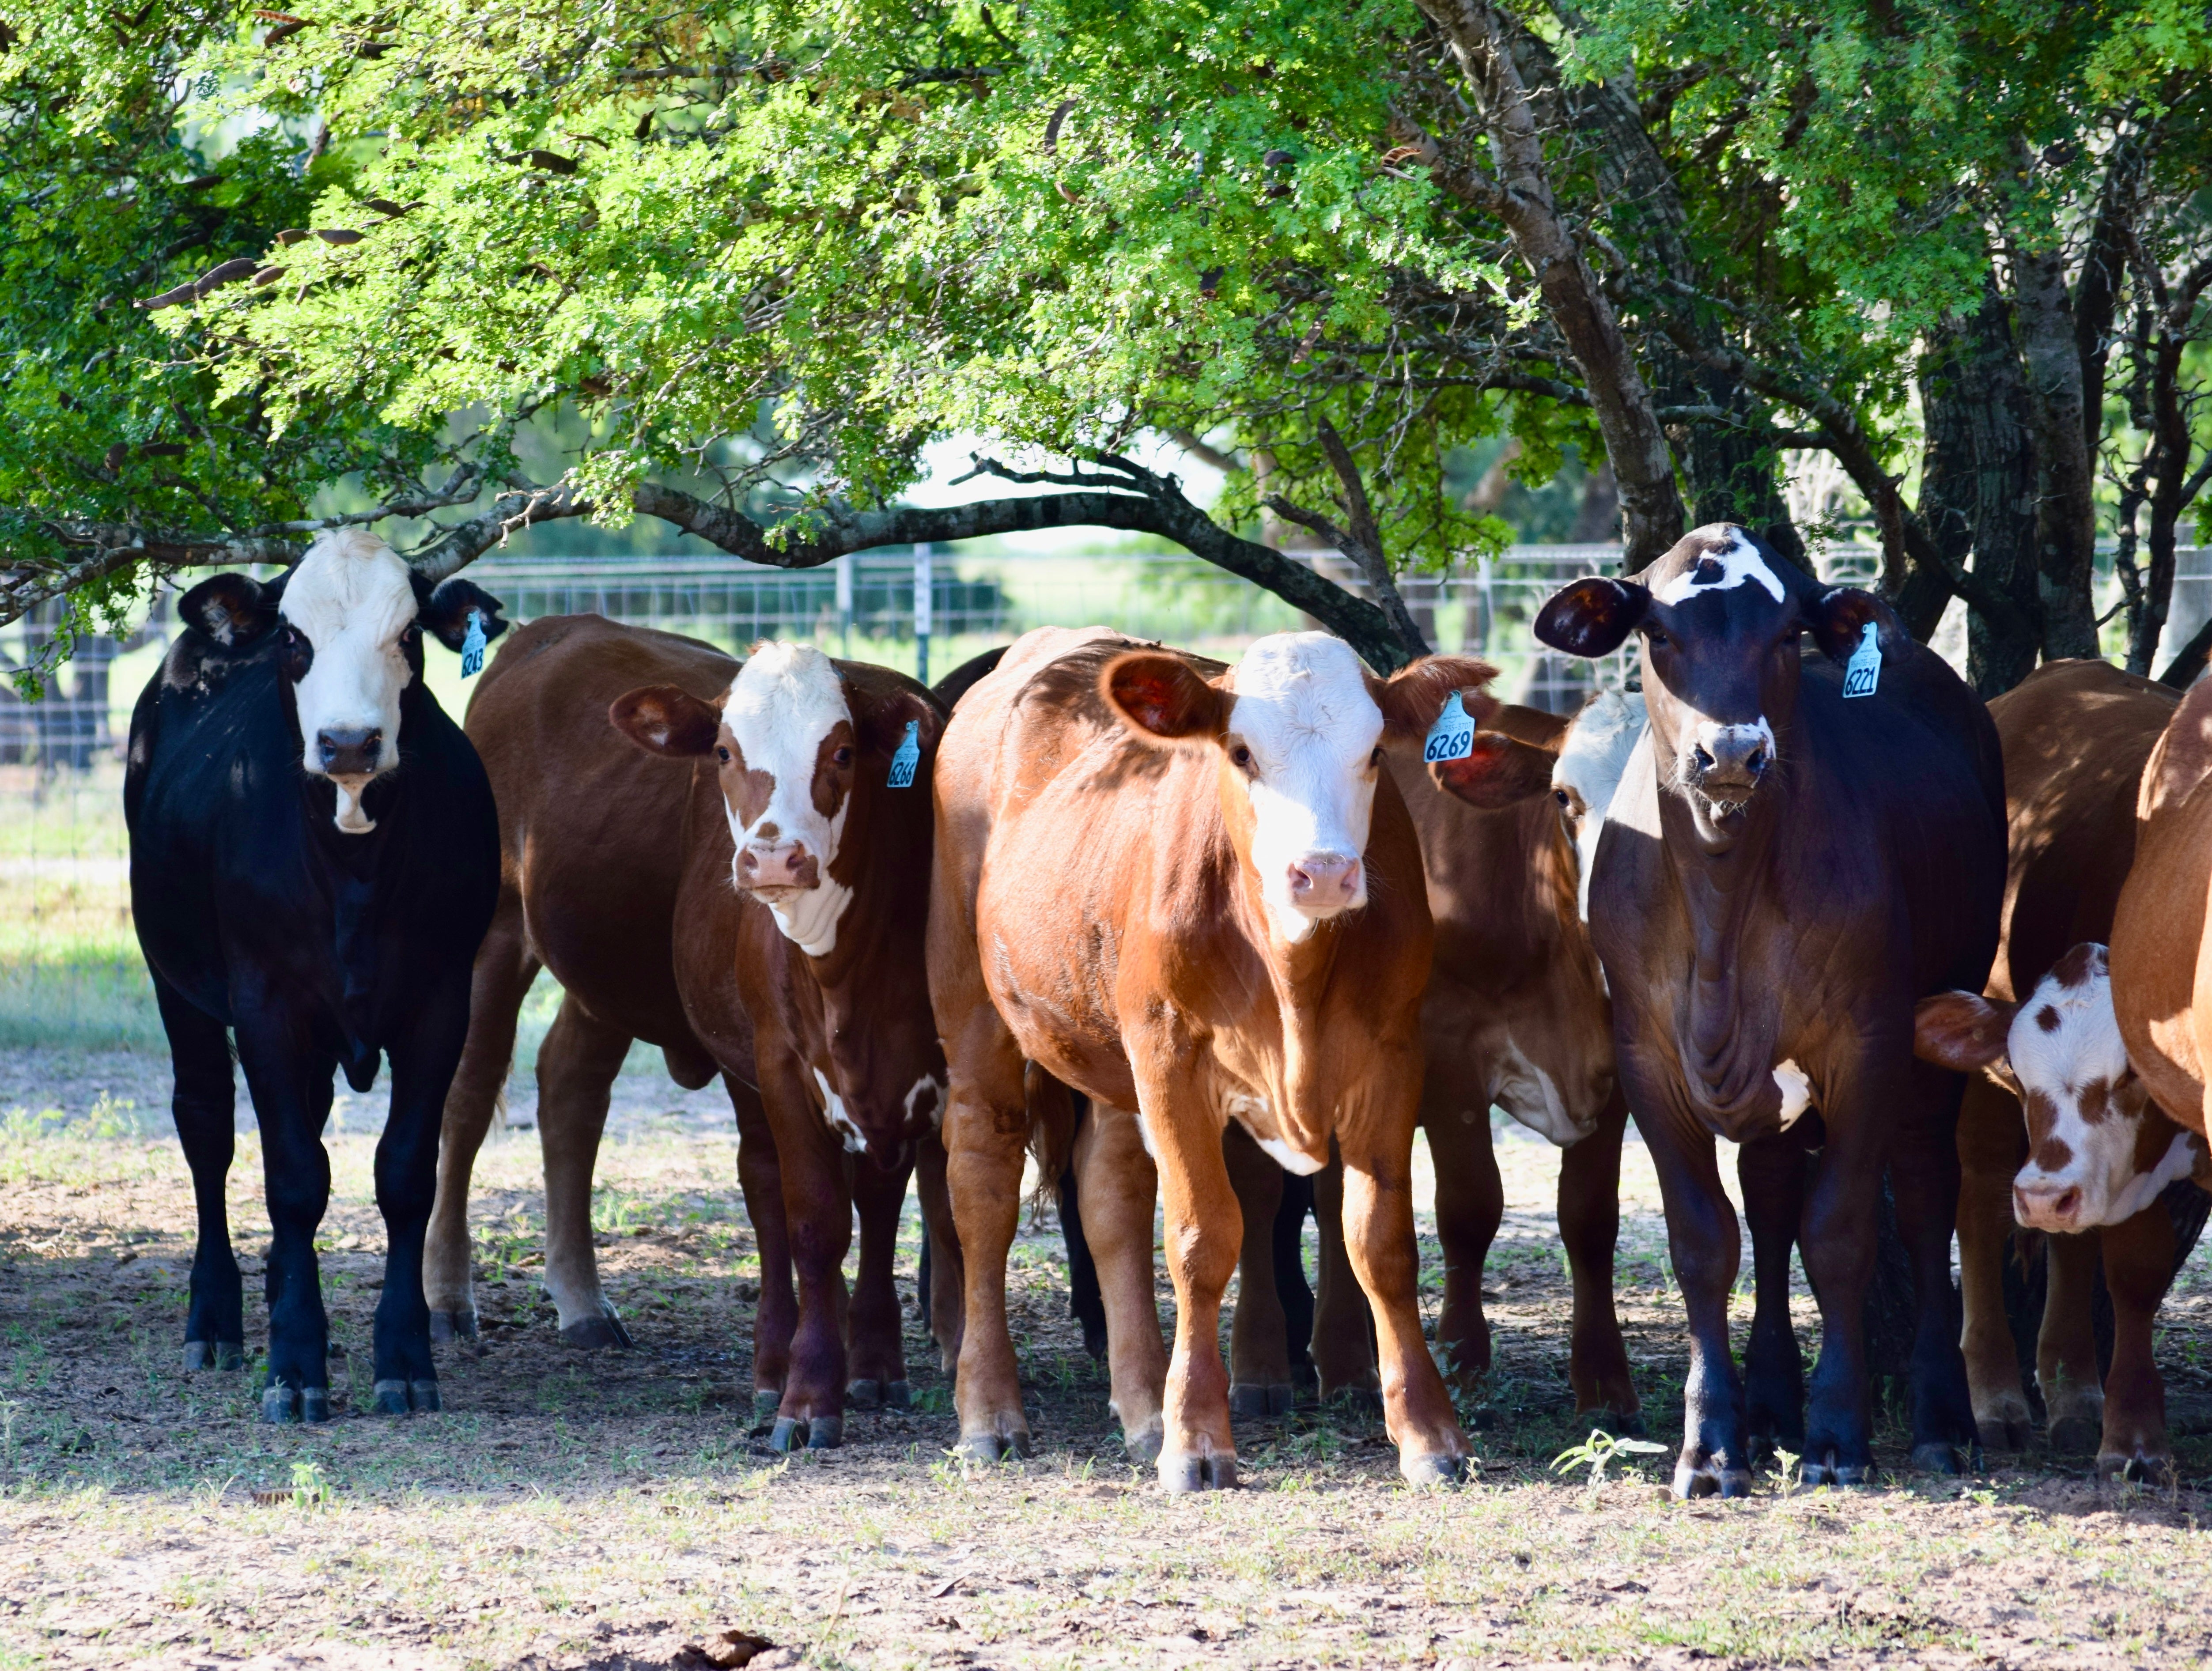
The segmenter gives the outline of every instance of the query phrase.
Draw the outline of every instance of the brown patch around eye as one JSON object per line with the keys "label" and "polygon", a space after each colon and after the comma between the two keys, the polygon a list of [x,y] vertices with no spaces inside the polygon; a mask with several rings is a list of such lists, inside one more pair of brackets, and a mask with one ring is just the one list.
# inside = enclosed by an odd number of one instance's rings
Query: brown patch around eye
{"label": "brown patch around eye", "polygon": [[726,771],[732,775],[725,781],[731,785],[732,801],[742,825],[749,829],[765,811],[776,785],[773,774],[749,769],[742,749],[732,734],[726,729],[722,734],[732,759]]}
{"label": "brown patch around eye", "polygon": [[2039,1088],[2027,1090],[2022,1097],[2024,1115],[2031,1144],[2039,1147],[2050,1138],[2057,1121],[2057,1110],[2055,1103],[2046,1092]]}
{"label": "brown patch around eye", "polygon": [[2115,1112],[2112,1103],[2111,1083],[2102,1077],[2088,1081],[2081,1089],[2078,1101],[2080,1113],[2085,1123],[2093,1127],[2100,1124]]}
{"label": "brown patch around eye", "polygon": [[2062,1024],[2062,1018],[2054,1006],[2045,1004],[2036,1013],[2036,1020],[2039,1028],[2046,1033],[2057,1031]]}
{"label": "brown patch around eye", "polygon": [[834,817],[848,791],[842,775],[850,767],[839,768],[833,757],[839,749],[852,749],[855,735],[849,721],[839,720],[818,744],[811,790],[815,809],[825,817]]}

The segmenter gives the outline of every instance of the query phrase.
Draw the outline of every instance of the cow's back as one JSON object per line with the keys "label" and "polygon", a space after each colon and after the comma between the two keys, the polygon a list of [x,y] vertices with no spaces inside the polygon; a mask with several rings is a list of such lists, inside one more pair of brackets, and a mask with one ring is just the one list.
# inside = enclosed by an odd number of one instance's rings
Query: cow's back
{"label": "cow's back", "polygon": [[2110,954],[2113,1003],[2129,1058],[2157,1102],[2178,1123],[2205,1132],[2208,1064],[2212,1066],[2212,945],[2207,945],[2208,895],[2212,893],[2212,679],[2188,691],[2146,763],[2138,793],[2136,857],[2115,914]]}
{"label": "cow's back", "polygon": [[521,895],[531,951],[599,1018],[654,1044],[683,1046],[689,1039],[674,973],[671,929],[685,860],[686,810],[694,787],[694,763],[650,754],[631,744],[607,719],[613,701],[639,686],[670,684],[708,701],[726,691],[739,664],[709,644],[590,616],[544,617],[509,635],[469,705],[466,730],[483,759],[498,802],[505,882]]}

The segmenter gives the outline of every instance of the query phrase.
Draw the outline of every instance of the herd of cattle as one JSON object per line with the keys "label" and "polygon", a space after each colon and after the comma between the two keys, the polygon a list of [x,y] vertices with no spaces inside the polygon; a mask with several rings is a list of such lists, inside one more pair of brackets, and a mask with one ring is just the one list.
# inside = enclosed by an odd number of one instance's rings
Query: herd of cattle
{"label": "herd of cattle", "polygon": [[[1644,694],[1601,696],[1571,721],[1494,701],[1482,662],[1432,656],[1382,680],[1321,633],[1262,638],[1231,668],[1096,629],[1039,629],[938,686],[780,643],[738,661],[702,643],[586,616],[542,619],[508,635],[457,728],[422,685],[422,635],[477,655],[506,629],[497,601],[462,579],[430,588],[370,535],[326,534],[279,580],[217,574],[181,600],[182,633],[133,715],[126,790],[136,918],[175,1060],[175,1117],[199,1203],[185,1363],[234,1368],[245,1358],[240,1279],[224,1214],[235,1042],[263,1135],[270,1222],[267,1419],[327,1418],[327,1335],[313,1240],[330,1190],[321,1135],[338,1069],[361,1091],[389,1056],[392,1100],[374,1171],[390,1249],[373,1342],[378,1409],[437,1408],[433,1340],[473,1333],[468,1180],[509,1070],[522,999],[541,969],[564,990],[538,1060],[550,1293],[570,1343],[628,1345],[594,1261],[590,1188],[612,1083],[634,1040],[657,1046],[678,1084],[727,1087],[762,1268],[753,1376],[777,1447],[839,1443],[846,1410],[907,1399],[894,1245],[910,1178],[927,1228],[921,1299],[955,1390],[962,1453],[986,1459],[1030,1448],[1005,1286],[1028,1165],[1058,1188],[1127,1444],[1175,1492],[1236,1481],[1232,1417],[1286,1408],[1296,1376],[1376,1393],[1409,1482],[1456,1479],[1468,1453],[1449,1392],[1490,1368],[1480,1279],[1503,1208],[1488,1114],[1497,1105],[1564,1148],[1558,1214],[1574,1283],[1570,1376],[1578,1407],[1621,1425],[1639,1407],[1612,1298],[1621,1140],[1632,1112],[1657,1170],[1691,1341],[1677,1493],[1747,1492],[1755,1459],[1793,1450],[1810,1482],[1855,1483],[1874,1470],[1865,1303],[1887,1211],[1913,1279],[1908,1380],[1913,1466],[1955,1472],[1962,1447],[2021,1448],[2030,1411],[2004,1304],[2008,1236],[2047,1234],[2049,1280],[2035,1371],[2054,1442],[2137,1475],[2171,1467],[2150,1331],[2177,1261],[2168,1187],[2204,1179],[2212,789],[2212,684],[2185,697],[2093,661],[2052,665],[1986,707],[1871,593],[1821,585],[1738,528],[1698,530],[1635,580],[1577,580],[1544,606],[1537,636],[1567,653],[1603,657],[1641,634]],[[1418,1125],[1432,1151],[1445,1291],[1431,1348],[1419,1307],[1411,1153]],[[1736,1142],[1757,1299],[1741,1370],[1728,1333],[1739,1222],[1719,1178],[1715,1136]],[[1808,1383],[1788,1312],[1793,1248],[1820,1305],[1822,1343]],[[1163,1206],[1176,1319],[1170,1352],[1155,1303],[1155,1212]],[[2100,1262],[2114,1316],[2110,1368],[2100,1377],[2089,1309]],[[1322,1230],[1317,1299],[1294,1254],[1309,1203]],[[1224,1293],[1242,1267],[1228,1365],[1217,1345]]]}

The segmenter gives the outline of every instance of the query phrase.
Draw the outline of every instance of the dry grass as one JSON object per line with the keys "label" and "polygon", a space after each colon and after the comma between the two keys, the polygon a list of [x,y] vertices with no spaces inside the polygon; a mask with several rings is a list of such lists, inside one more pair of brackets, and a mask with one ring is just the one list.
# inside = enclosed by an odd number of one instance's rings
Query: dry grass
{"label": "dry grass", "polygon": [[[757,1665],[1518,1664],[1548,1662],[2174,1666],[2212,1655],[2200,1494],[2106,1487],[2051,1457],[1963,1482],[1895,1475],[1887,1488],[1672,1505],[1647,1478],[1589,1493],[1547,1466],[1577,1438],[1564,1379],[1565,1288],[1548,1212],[1552,1151],[1534,1141],[1503,1143],[1510,1219],[1491,1271],[1501,1363],[1482,1412],[1480,1482],[1450,1494],[1409,1495],[1374,1424],[1324,1411],[1239,1429],[1248,1487],[1223,1496],[1170,1501],[1121,1460],[1096,1371],[1066,1319],[1057,1235],[1041,1230],[1018,1243],[1014,1282],[1040,1455],[974,1477],[951,1467],[946,1390],[915,1329],[916,1411],[854,1416],[844,1451],[784,1461],[749,1429],[753,1244],[738,1206],[726,1113],[642,1074],[623,1080],[620,1137],[604,1151],[598,1213],[609,1285],[643,1346],[631,1356],[564,1352],[535,1284],[538,1205],[534,1134],[518,1129],[487,1146],[477,1209],[487,1338],[442,1357],[447,1414],[396,1420],[359,1416],[382,1234],[369,1197],[374,1100],[343,1099],[331,1142],[337,1184],[323,1267],[341,1358],[333,1423],[313,1431],[258,1425],[248,1380],[177,1370],[191,1214],[182,1161],[143,1111],[166,1097],[158,1061],[15,1055],[0,1061],[0,1106],[54,1107],[0,1129],[0,1667],[153,1662],[211,1666],[669,1666],[685,1641],[739,1627],[783,1645]],[[1655,1434],[1678,1423],[1682,1346],[1648,1166],[1632,1147],[1621,1275],[1622,1307]],[[2178,1426],[2205,1425],[2208,1295],[2192,1263],[2163,1344]],[[246,1138],[232,1178],[234,1236],[242,1253],[263,1244],[258,1148]],[[2203,1476],[2212,1446],[2183,1441],[2184,1473]],[[249,1337],[262,1327],[248,1259]]]}

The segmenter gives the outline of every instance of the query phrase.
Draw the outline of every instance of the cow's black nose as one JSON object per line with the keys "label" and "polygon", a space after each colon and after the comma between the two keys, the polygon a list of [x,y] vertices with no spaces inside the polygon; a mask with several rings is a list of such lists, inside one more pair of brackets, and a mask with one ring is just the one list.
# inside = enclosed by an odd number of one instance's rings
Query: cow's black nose
{"label": "cow's black nose", "polygon": [[374,774],[379,767],[383,734],[379,727],[353,729],[323,729],[317,735],[318,750],[324,772],[333,776],[366,775]]}

